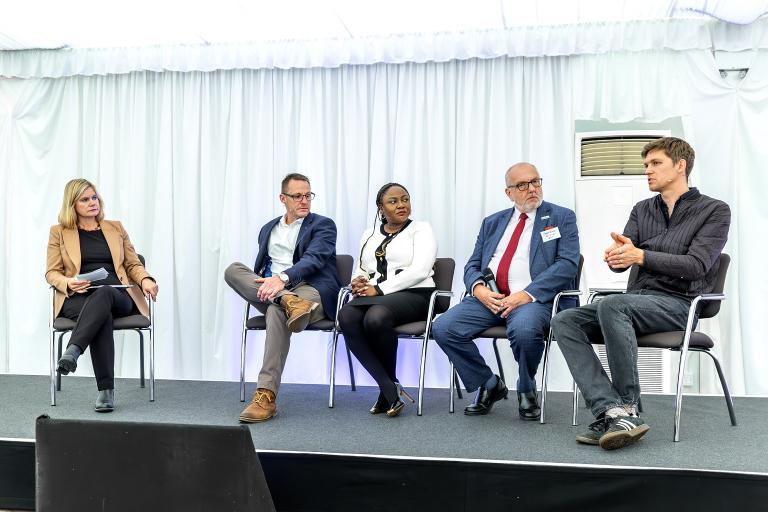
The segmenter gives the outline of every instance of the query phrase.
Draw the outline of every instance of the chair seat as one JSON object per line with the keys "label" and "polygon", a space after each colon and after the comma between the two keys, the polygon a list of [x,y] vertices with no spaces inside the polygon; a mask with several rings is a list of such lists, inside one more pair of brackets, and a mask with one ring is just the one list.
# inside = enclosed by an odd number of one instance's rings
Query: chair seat
{"label": "chair seat", "polygon": [[[332,331],[335,324],[332,320],[325,318],[309,325],[305,330],[312,331]],[[266,323],[265,316],[261,315],[249,318],[246,323],[246,328],[249,330],[266,330]]]}
{"label": "chair seat", "polygon": [[[638,338],[638,347],[644,347],[663,348],[672,349],[681,346],[685,331],[670,331],[666,332],[642,336]],[[693,348],[710,349],[714,347],[714,341],[707,335],[700,332],[693,332],[690,339],[689,347]]]}
{"label": "chair seat", "polygon": [[[137,329],[148,328],[150,324],[149,318],[142,315],[130,315],[132,316],[122,317],[114,320],[113,325],[113,329],[116,330]],[[59,317],[54,322],[53,326],[56,331],[69,331],[75,328],[76,322],[67,318]]]}
{"label": "chair seat", "polygon": [[422,336],[426,328],[426,321],[418,321],[397,326],[395,329],[398,335],[417,336]]}
{"label": "chair seat", "polygon": [[498,325],[490,328],[475,336],[475,338],[483,338],[496,339],[507,338],[506,326],[502,325]]}

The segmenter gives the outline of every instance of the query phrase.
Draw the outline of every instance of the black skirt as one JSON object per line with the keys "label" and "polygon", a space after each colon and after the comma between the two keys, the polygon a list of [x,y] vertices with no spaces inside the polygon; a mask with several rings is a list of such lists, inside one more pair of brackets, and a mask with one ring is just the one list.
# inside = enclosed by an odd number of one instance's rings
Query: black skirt
{"label": "black skirt", "polygon": [[425,320],[427,315],[430,297],[435,288],[429,287],[427,288],[412,288],[380,296],[362,297],[356,297],[349,301],[346,306],[361,307],[369,307],[375,305],[380,305],[384,306],[392,312],[396,319],[398,324],[403,324],[412,322]]}

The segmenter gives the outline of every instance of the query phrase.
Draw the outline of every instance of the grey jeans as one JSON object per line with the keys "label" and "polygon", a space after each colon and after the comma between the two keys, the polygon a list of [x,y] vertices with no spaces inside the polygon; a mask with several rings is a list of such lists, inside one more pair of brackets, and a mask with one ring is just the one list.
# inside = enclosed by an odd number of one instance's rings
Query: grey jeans
{"label": "grey jeans", "polygon": [[[266,317],[266,331],[263,363],[258,377],[257,388],[266,388],[277,394],[279,389],[282,374],[290,347],[290,338],[291,334],[286,325],[287,318],[284,308],[271,302],[264,302],[259,300],[257,294],[260,284],[254,281],[258,276],[248,267],[238,262],[230,265],[225,271],[225,280],[229,286],[243,298],[250,303]],[[320,304],[312,312],[310,318],[310,324],[325,318],[319,293],[315,288],[302,281],[294,287],[278,292],[277,297],[289,294],[297,295],[302,298]]]}
{"label": "grey jeans", "polygon": [[[660,332],[685,329],[690,302],[685,299],[655,292],[642,290],[623,294],[611,295],[589,305],[566,310],[556,315],[551,322],[554,336],[566,360],[572,374],[593,414],[597,417],[611,407],[620,406],[636,406],[641,393],[637,365],[637,336]],[[609,379],[593,349],[591,340],[598,341],[602,339],[605,343],[606,354],[613,381]]]}

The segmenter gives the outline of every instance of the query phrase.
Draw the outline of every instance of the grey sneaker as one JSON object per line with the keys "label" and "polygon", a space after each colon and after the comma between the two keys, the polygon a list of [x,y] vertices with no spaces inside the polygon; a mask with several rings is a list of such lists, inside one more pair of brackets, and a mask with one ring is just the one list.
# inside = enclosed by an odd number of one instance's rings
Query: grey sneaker
{"label": "grey sneaker", "polygon": [[643,420],[635,416],[620,416],[618,417],[609,419],[609,426],[605,433],[599,440],[599,444],[601,448],[608,450],[618,449],[638,441],[650,428]]}
{"label": "grey sneaker", "polygon": [[598,445],[601,437],[604,435],[608,428],[608,422],[605,418],[601,418],[590,424],[585,432],[581,433],[576,436],[576,441],[583,444]]}

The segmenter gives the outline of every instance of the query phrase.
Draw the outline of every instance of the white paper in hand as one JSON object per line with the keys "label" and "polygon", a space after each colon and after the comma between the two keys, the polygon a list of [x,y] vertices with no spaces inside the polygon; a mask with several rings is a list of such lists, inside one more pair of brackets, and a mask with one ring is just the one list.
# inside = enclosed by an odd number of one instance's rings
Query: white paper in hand
{"label": "white paper in hand", "polygon": [[108,272],[102,267],[98,269],[84,274],[80,274],[74,277],[78,280],[85,281],[92,281],[90,282],[98,281],[104,279],[108,277]]}

